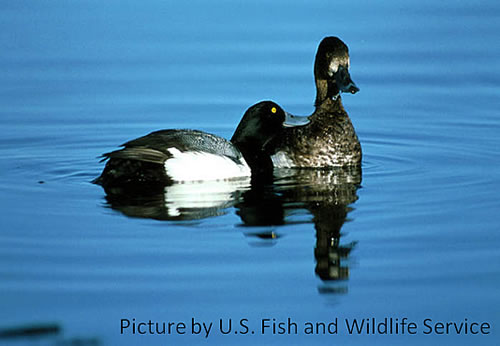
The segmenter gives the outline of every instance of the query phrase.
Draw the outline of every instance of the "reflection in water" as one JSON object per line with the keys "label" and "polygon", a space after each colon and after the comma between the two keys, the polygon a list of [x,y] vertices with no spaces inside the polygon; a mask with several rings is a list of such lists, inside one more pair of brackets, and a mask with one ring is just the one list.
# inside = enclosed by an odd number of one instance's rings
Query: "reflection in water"
{"label": "reflection in water", "polygon": [[[106,189],[106,199],[110,207],[121,212],[127,216],[149,218],[161,220],[192,220],[227,214],[228,208],[235,207],[242,221],[245,226],[276,226],[293,223],[286,216],[297,210],[307,210],[311,213],[316,232],[316,246],[314,251],[316,262],[315,273],[325,282],[347,279],[349,275],[349,269],[343,263],[356,243],[340,245],[341,229],[351,209],[350,205],[357,200],[357,190],[361,182],[361,167],[343,167],[329,170],[307,169],[285,169],[275,171],[275,182],[242,180],[176,184],[146,191],[116,188]],[[260,240],[276,242],[280,234],[274,231],[259,231],[249,234]],[[333,292],[329,289],[321,288],[320,292]]]}
{"label": "reflection in water", "polygon": [[316,267],[315,272],[322,280],[327,281],[347,279],[349,274],[348,267],[342,265],[342,260],[347,258],[355,243],[340,246],[341,229],[351,208],[348,206],[357,200],[357,190],[361,182],[361,167],[343,167],[342,168],[323,170],[312,169],[304,170],[281,170],[276,172],[275,184],[271,186],[255,188],[254,186],[243,194],[243,200],[236,205],[239,214],[245,224],[251,226],[276,225],[284,224],[287,212],[299,209],[306,209],[312,214],[316,232],[316,244],[315,251]]}
{"label": "reflection in water", "polygon": [[155,186],[145,191],[144,186],[138,189],[115,187],[105,189],[106,195],[106,200],[111,208],[119,211],[128,216],[164,220],[193,220],[224,215],[227,209],[234,205],[243,191],[250,189],[250,179],[242,179],[238,180],[183,183],[162,187]]}
{"label": "reflection in water", "polygon": [[[316,246],[315,250],[316,266],[316,273],[323,280],[331,280],[346,279],[349,274],[348,267],[342,266],[342,260],[347,258],[355,243],[340,246],[341,229],[351,208],[348,206],[357,200],[357,196],[356,192],[361,182],[361,171],[360,167],[353,168],[351,167],[331,171],[310,172],[308,180],[314,184],[309,190],[309,194],[313,198],[307,202],[307,208],[313,216],[313,221],[316,231]],[[305,192],[301,195],[308,195]]]}

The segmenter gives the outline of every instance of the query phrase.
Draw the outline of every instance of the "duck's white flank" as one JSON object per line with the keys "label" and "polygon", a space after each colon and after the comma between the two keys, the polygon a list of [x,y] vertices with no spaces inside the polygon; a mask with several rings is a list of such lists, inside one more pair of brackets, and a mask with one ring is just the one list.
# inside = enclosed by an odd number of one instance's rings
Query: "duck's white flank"
{"label": "duck's white flank", "polygon": [[182,152],[173,147],[167,150],[174,156],[166,160],[164,165],[167,175],[177,182],[190,181],[224,180],[237,178],[248,177],[251,175],[251,171],[245,160],[241,158],[239,164],[229,158],[224,156],[202,152]]}
{"label": "duck's white flank", "polygon": [[275,154],[271,156],[271,159],[275,168],[289,168],[294,167],[294,163],[287,155],[287,154],[282,151],[280,151]]}

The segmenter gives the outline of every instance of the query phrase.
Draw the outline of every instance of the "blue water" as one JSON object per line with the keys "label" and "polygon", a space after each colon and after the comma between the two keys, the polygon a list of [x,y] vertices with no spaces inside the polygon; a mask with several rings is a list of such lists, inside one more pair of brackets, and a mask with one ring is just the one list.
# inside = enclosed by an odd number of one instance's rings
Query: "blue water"
{"label": "blue water", "polygon": [[[497,345],[499,336],[500,242],[498,212],[500,125],[498,118],[500,83],[500,4],[495,1],[386,1],[380,2],[285,1],[240,3],[231,1],[174,3],[163,1],[4,1],[0,9],[0,208],[0,344],[12,345],[175,345],[186,344],[243,345],[265,344],[420,345]],[[342,97],[359,136],[364,153],[362,178],[354,172],[277,172],[275,183],[258,192],[247,186],[195,186],[141,198],[109,198],[100,187],[89,183],[104,168],[97,157],[128,140],[161,128],[196,128],[229,138],[247,106],[264,99],[272,99],[294,114],[311,114],[315,93],[311,67],[319,40],[328,35],[340,36],[350,47],[352,78],[362,90],[357,94]],[[344,319],[401,319],[416,322],[418,333],[401,335],[348,335]],[[143,321],[187,323],[187,333],[164,336],[120,334],[120,319]],[[489,335],[425,334],[424,319],[446,323],[489,323]],[[270,328],[262,335],[261,320],[296,321],[298,334],[273,335]],[[306,335],[302,329],[306,322],[331,322],[338,319],[338,335]],[[216,328],[220,319],[237,324],[243,318],[255,333],[222,335]],[[208,338],[190,333],[191,319],[215,324]],[[31,337],[20,329],[40,327]],[[18,336],[1,334],[7,330]]]}

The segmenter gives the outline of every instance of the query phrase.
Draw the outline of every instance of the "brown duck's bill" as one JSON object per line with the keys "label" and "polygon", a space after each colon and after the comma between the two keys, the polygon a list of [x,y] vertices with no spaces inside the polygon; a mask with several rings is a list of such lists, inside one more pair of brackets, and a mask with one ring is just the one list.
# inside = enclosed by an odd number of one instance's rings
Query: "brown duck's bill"
{"label": "brown duck's bill", "polygon": [[341,67],[340,66],[335,76],[336,78],[337,86],[341,92],[347,92],[353,94],[357,93],[360,90],[352,80],[349,73],[347,68]]}
{"label": "brown duck's bill", "polygon": [[348,92],[352,94],[358,93],[360,89],[356,86],[354,82],[350,81],[352,82],[350,83],[344,87],[341,88],[341,91],[344,92]]}
{"label": "brown duck's bill", "polygon": [[285,121],[283,122],[283,126],[286,127],[294,127],[307,125],[310,121],[310,120],[308,116],[298,116],[285,112]]}

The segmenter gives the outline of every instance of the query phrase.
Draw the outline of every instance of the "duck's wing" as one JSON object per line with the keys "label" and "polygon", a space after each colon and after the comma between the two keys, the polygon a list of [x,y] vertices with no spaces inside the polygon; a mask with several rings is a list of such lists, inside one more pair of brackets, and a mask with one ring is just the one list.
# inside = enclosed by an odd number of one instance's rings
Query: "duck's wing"
{"label": "duck's wing", "polygon": [[181,152],[196,152],[213,154],[227,157],[236,162],[241,160],[242,155],[238,149],[229,141],[221,137],[200,131],[194,130],[160,130],[130,141],[123,144],[123,149],[118,150],[108,153],[102,155],[103,160],[112,159],[129,159],[142,161],[162,164],[173,155],[170,150],[174,148]]}

